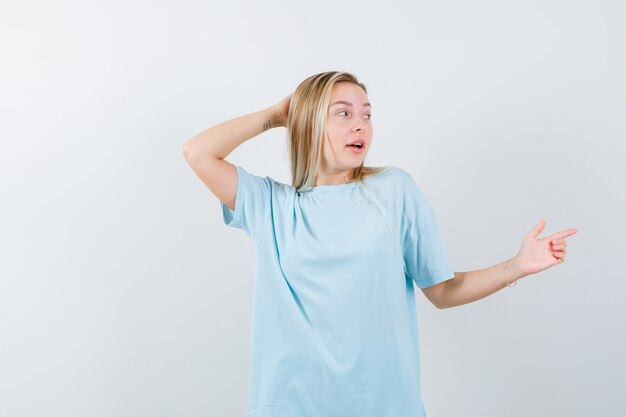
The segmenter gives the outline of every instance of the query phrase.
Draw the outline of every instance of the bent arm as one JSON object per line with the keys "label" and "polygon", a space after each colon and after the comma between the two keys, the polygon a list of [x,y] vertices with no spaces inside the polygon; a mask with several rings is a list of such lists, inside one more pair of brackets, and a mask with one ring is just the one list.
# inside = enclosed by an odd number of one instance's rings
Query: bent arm
{"label": "bent arm", "polygon": [[186,160],[201,158],[223,159],[245,141],[260,134],[269,128],[278,126],[278,117],[273,106],[269,108],[232,119],[221,123],[211,127],[193,137],[184,144],[183,151]]}
{"label": "bent arm", "polygon": [[290,95],[277,104],[262,110],[229,120],[209,128],[193,137],[184,144],[183,153],[186,160],[196,174],[215,196],[232,210],[235,210],[236,196],[238,177],[236,166],[223,159],[244,142],[271,128],[285,125],[290,99]]}

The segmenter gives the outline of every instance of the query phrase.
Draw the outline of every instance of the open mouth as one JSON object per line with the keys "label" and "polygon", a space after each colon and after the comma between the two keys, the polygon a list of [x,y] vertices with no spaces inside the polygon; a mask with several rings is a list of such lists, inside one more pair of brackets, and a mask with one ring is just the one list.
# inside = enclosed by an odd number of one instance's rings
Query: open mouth
{"label": "open mouth", "polygon": [[346,145],[347,148],[354,154],[360,154],[364,152],[364,144],[362,143],[353,143],[355,144]]}

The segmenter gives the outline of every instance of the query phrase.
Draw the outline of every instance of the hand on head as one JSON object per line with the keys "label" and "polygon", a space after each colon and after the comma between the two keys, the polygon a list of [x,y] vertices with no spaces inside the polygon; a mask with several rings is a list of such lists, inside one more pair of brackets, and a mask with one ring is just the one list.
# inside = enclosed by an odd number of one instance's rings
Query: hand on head
{"label": "hand on head", "polygon": [[272,121],[272,127],[282,126],[285,127],[287,126],[287,119],[289,108],[290,103],[293,93],[292,93],[273,106],[272,107],[274,117]]}

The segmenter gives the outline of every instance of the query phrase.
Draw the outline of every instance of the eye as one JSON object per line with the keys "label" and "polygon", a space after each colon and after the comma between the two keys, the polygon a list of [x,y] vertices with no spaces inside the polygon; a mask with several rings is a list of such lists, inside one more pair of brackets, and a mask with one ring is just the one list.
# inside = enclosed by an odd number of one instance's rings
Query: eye
{"label": "eye", "polygon": [[363,118],[364,117],[366,120],[371,120],[371,116],[372,118],[371,114],[367,113],[369,114],[364,114]]}

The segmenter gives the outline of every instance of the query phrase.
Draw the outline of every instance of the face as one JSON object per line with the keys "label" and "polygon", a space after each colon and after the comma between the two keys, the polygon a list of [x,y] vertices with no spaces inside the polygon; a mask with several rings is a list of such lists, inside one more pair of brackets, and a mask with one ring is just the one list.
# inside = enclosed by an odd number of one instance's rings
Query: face
{"label": "face", "polygon": [[[367,95],[363,89],[357,85],[350,82],[339,82],[333,86],[330,103],[327,116],[326,135],[323,146],[326,172],[336,172],[350,170],[362,164],[372,142],[371,108]],[[346,146],[355,142],[361,142],[361,149],[354,146]]]}

